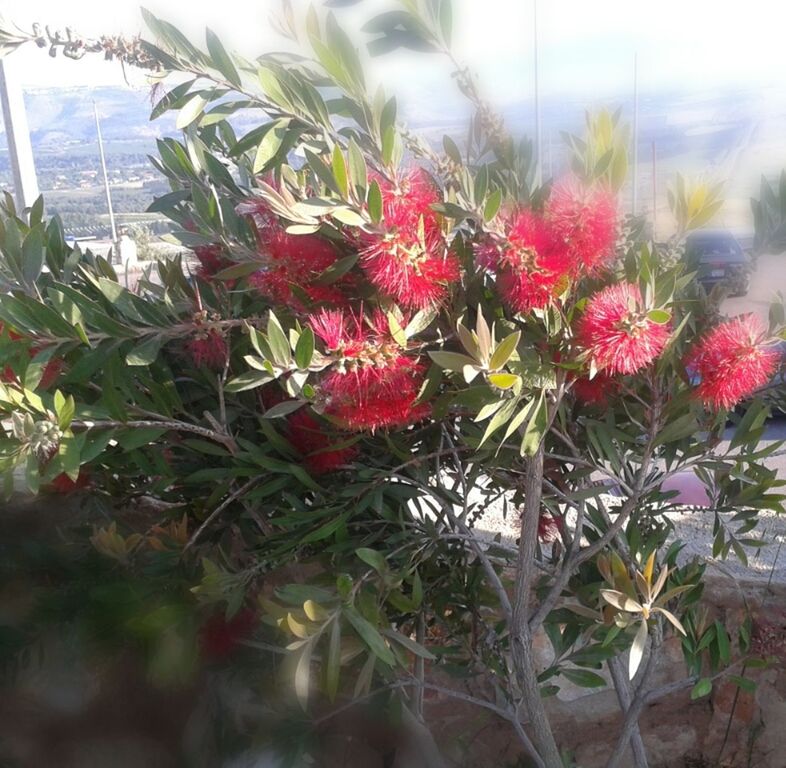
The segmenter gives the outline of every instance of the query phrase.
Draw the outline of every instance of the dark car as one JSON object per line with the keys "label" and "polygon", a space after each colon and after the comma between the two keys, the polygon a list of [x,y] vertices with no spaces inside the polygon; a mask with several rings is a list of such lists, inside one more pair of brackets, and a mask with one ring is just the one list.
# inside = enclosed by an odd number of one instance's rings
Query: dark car
{"label": "dark car", "polygon": [[756,393],[757,396],[763,396],[769,403],[772,407],[773,415],[786,415],[786,339],[778,342],[777,348],[780,354],[781,364],[771,381]]}
{"label": "dark car", "polygon": [[721,230],[699,230],[688,235],[685,242],[686,248],[686,257],[689,267],[696,270],[698,279],[708,292],[716,285],[722,283],[727,286],[731,295],[743,296],[748,292],[752,267],[750,256],[742,248],[738,240],[729,232]]}

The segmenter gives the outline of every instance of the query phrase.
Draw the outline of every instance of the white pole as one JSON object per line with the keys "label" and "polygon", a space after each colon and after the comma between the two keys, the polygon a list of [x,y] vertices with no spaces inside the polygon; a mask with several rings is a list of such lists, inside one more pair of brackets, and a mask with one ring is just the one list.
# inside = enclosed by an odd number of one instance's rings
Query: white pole
{"label": "white pole", "polygon": [[542,133],[540,103],[539,80],[538,32],[537,11],[537,0],[533,0],[533,27],[534,49],[535,111],[535,138],[536,160],[536,167],[535,182],[538,187],[542,182]]}
{"label": "white pole", "polygon": [[637,51],[634,55],[634,79],[633,102],[633,166],[632,183],[633,187],[632,192],[632,212],[634,216],[637,214],[638,202],[638,80]]}
{"label": "white pole", "polygon": [[96,126],[99,151],[100,161],[102,169],[105,192],[109,216],[114,261],[118,261],[119,253],[118,240],[113,210],[109,183],[103,145],[100,124],[95,101],[93,101],[94,115]]}
{"label": "white pole", "polygon": [[22,210],[31,206],[39,196],[39,192],[22,89],[16,71],[16,65],[11,56],[0,60],[0,98],[9,156],[12,172],[16,205],[20,214]]}

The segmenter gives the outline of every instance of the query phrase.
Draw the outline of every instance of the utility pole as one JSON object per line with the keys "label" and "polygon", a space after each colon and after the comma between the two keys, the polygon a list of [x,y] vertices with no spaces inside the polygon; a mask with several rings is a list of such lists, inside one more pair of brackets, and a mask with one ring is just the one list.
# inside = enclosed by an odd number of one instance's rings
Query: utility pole
{"label": "utility pole", "polygon": [[538,30],[537,11],[537,0],[533,0],[533,29],[534,51],[534,81],[535,89],[534,93],[535,105],[535,135],[536,167],[535,182],[538,187],[542,182],[543,159],[542,146],[542,133],[540,103],[539,78]]}
{"label": "utility pole", "polygon": [[633,96],[633,162],[632,187],[632,214],[636,216],[638,205],[638,104],[638,80],[637,51],[634,55],[634,72],[633,77],[634,81]]}
{"label": "utility pole", "polygon": [[119,244],[112,205],[110,189],[104,152],[99,118],[95,101],[93,101],[94,116],[96,125],[99,153],[109,217],[112,243],[112,258],[117,264],[120,257],[119,248]]}
{"label": "utility pole", "polygon": [[0,96],[10,164],[12,171],[15,201],[19,213],[33,204],[38,197],[39,193],[22,88],[15,71],[16,64],[12,61],[13,57],[0,58]]}
{"label": "utility pole", "polygon": [[657,224],[657,183],[656,152],[656,143],[654,140],[652,143],[652,196],[653,200],[652,204],[653,208],[653,231]]}

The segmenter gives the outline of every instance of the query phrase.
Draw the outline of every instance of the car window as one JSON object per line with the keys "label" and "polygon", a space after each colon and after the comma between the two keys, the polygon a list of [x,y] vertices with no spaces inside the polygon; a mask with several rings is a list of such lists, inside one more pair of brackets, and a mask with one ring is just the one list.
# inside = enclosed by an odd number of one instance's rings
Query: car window
{"label": "car window", "polygon": [[740,246],[735,240],[728,238],[714,238],[710,239],[696,239],[688,241],[688,251],[697,256],[719,256],[740,255],[742,252]]}

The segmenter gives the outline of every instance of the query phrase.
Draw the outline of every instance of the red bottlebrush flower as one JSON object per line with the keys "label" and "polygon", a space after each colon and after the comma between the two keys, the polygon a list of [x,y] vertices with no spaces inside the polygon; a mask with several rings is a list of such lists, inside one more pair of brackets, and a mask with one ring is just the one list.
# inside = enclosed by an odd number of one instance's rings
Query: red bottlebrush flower
{"label": "red bottlebrush flower", "polygon": [[620,283],[605,288],[591,298],[579,323],[577,335],[578,345],[585,350],[597,368],[609,374],[633,374],[648,365],[660,354],[667,342],[671,331],[670,324],[658,324],[648,318],[638,286],[626,283]]}
{"label": "red bottlebrush flower", "polygon": [[377,178],[383,201],[383,233],[362,235],[362,246],[361,264],[372,285],[407,308],[422,309],[440,302],[447,296],[448,286],[459,278],[459,266],[455,255],[449,253],[441,229],[439,218],[430,206],[442,200],[433,182],[422,169],[415,169],[394,184],[385,179]]}
{"label": "red bottlebrush flower", "polygon": [[603,187],[583,188],[576,183],[563,182],[553,189],[547,205],[546,216],[553,238],[563,244],[569,252],[574,273],[578,276],[593,272],[604,265],[613,254],[617,231],[617,210],[615,198],[611,191]]}
{"label": "red bottlebrush flower", "polygon": [[187,342],[186,348],[195,366],[199,368],[205,367],[215,370],[222,370],[225,366],[228,353],[226,341],[221,333],[214,329],[197,330],[193,337]]}
{"label": "red bottlebrush flower", "polygon": [[394,340],[373,322],[364,327],[358,317],[352,314],[336,310],[322,312],[309,319],[315,334],[322,339],[328,352],[337,357],[334,365],[323,377],[319,385],[319,392],[326,413],[340,421],[349,429],[358,431],[409,425],[425,417],[430,410],[427,404],[416,404],[425,372],[424,367],[408,356]]}
{"label": "red bottlebrush flower", "polygon": [[591,380],[588,376],[577,377],[573,382],[572,389],[577,401],[589,405],[604,406],[608,404],[609,398],[617,394],[619,390],[619,384],[618,380],[599,371]]}
{"label": "red bottlebrush flower", "polygon": [[197,274],[206,281],[210,281],[216,274],[225,269],[232,266],[233,262],[227,257],[226,250],[221,244],[214,243],[208,245],[198,246],[193,249],[195,255],[200,263]]}
{"label": "red bottlebrush flower", "polygon": [[236,210],[239,215],[248,215],[254,223],[260,255],[264,260],[264,267],[248,281],[261,293],[273,302],[280,304],[290,304],[301,310],[302,306],[293,291],[293,286],[297,286],[314,304],[344,304],[345,300],[341,288],[349,282],[347,277],[330,286],[315,285],[314,281],[327,269],[335,263],[339,255],[334,246],[327,240],[314,234],[294,235],[287,232],[262,198],[252,198],[238,205]]}
{"label": "red bottlebrush flower", "polygon": [[524,210],[514,214],[505,225],[504,239],[494,242],[489,240],[476,247],[476,254],[481,265],[496,272],[498,287],[504,301],[516,312],[526,312],[547,306],[567,287],[570,276],[570,265],[569,252],[563,243],[555,239],[544,219],[531,211]]}
{"label": "red bottlebrush flower", "polygon": [[781,357],[776,347],[768,345],[768,331],[763,321],[754,314],[738,316],[722,323],[705,335],[690,354],[686,362],[688,368],[701,379],[695,391],[708,407],[719,409],[732,407],[767,384],[776,372]]}
{"label": "red bottlebrush flower", "polygon": [[338,310],[324,310],[309,317],[309,322],[314,332],[324,343],[329,352],[351,350],[345,354],[352,356],[358,352],[367,341],[367,334],[355,314]]}
{"label": "red bottlebrush flower", "polygon": [[320,423],[305,407],[287,416],[289,441],[302,457],[304,465],[313,475],[320,475],[335,471],[350,462],[358,453],[357,447],[353,445],[337,448],[330,447],[341,442],[341,438],[328,434]]}
{"label": "red bottlebrush flower", "polygon": [[199,638],[200,649],[203,657],[210,661],[221,661],[227,659],[237,648],[242,640],[246,639],[253,631],[257,622],[257,617],[253,611],[247,608],[240,610],[232,619],[226,619],[223,613],[217,613],[208,618],[200,629]]}
{"label": "red bottlebrush flower", "polygon": [[61,358],[52,358],[45,365],[39,385],[39,389],[47,389],[56,382],[63,370],[65,364]]}
{"label": "red bottlebrush flower", "polygon": [[75,482],[65,472],[58,475],[49,483],[48,490],[54,493],[62,495],[66,495],[88,488],[91,483],[88,472],[81,469]]}
{"label": "red bottlebrush flower", "polygon": [[538,521],[538,530],[537,535],[539,540],[544,543],[552,542],[558,538],[562,522],[551,515],[550,513],[541,511]]}

